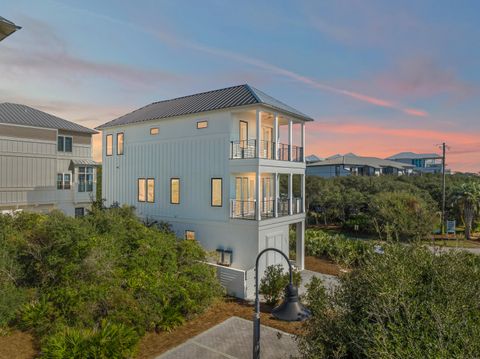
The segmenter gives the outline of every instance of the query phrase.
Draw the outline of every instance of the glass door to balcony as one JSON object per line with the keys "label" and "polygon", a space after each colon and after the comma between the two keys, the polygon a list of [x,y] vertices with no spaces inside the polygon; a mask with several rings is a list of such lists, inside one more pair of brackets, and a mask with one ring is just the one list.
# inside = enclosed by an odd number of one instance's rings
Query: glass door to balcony
{"label": "glass door to balcony", "polygon": [[251,180],[247,177],[235,177],[235,185],[234,216],[237,218],[248,218],[250,217],[255,218],[255,202],[253,194],[254,194],[254,179]]}
{"label": "glass door to balcony", "polygon": [[274,200],[272,194],[273,193],[272,186],[272,179],[269,177],[268,177],[261,178],[262,197],[261,208],[262,217],[273,217],[274,211],[273,212],[274,206]]}
{"label": "glass door to balcony", "polygon": [[272,135],[274,130],[270,127],[262,127],[261,140],[261,150],[262,152],[260,157],[263,158],[272,159],[273,149],[272,147],[273,143],[273,139]]}

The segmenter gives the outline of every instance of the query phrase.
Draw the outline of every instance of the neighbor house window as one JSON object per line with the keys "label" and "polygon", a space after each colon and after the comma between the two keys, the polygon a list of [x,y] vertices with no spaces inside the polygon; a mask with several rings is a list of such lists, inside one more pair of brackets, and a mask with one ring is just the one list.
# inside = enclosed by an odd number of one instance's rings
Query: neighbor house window
{"label": "neighbor house window", "polygon": [[188,240],[193,240],[197,239],[195,237],[195,231],[190,230],[186,230],[185,233],[185,239]]}
{"label": "neighbor house window", "polygon": [[85,214],[85,209],[82,207],[77,207],[79,208],[75,208],[75,216],[76,218],[81,217],[83,217]]}
{"label": "neighbor house window", "polygon": [[106,156],[112,156],[113,152],[113,135],[110,134],[106,136]]}
{"label": "neighbor house window", "polygon": [[212,178],[211,181],[211,206],[216,207],[221,207],[222,205],[222,178]]}
{"label": "neighbor house window", "polygon": [[180,179],[178,178],[171,178],[170,189],[170,203],[173,204],[179,204],[180,202]]}
{"label": "neighbor house window", "polygon": [[93,190],[93,167],[78,167],[78,192],[92,192]]}
{"label": "neighbor house window", "polygon": [[159,133],[159,129],[157,128],[150,128],[150,135],[158,135]]}
{"label": "neighbor house window", "polygon": [[124,153],[124,133],[117,133],[117,155],[123,155]]}
{"label": "neighbor house window", "polygon": [[147,179],[147,202],[152,203],[154,203],[155,199],[155,179],[151,178]]}
{"label": "neighbor house window", "polygon": [[209,127],[208,126],[208,121],[200,121],[198,122],[197,123],[197,129],[201,129]]}
{"label": "neighbor house window", "polygon": [[58,136],[57,141],[57,151],[60,152],[72,152],[72,149],[73,141],[72,137],[62,136]]}
{"label": "neighbor house window", "polygon": [[57,175],[57,189],[60,190],[64,189],[67,190],[71,189],[71,174],[69,173],[64,174],[60,173],[58,174]]}
{"label": "neighbor house window", "polygon": [[138,197],[137,198],[138,202],[145,202],[146,200],[146,179],[144,178],[139,178],[137,184],[138,193]]}

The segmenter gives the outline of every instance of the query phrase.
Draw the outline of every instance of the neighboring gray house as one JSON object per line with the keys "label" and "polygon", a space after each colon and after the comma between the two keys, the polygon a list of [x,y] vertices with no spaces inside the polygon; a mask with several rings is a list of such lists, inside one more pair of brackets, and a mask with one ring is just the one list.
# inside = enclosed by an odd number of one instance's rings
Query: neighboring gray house
{"label": "neighboring gray house", "polygon": [[26,210],[40,212],[47,212],[53,209],[59,209],[69,215],[83,215],[95,197],[96,183],[96,163],[92,159],[92,135],[98,132],[22,104],[0,103],[0,213],[6,213],[17,210]]}
{"label": "neighboring gray house", "polygon": [[0,41],[1,41],[16,31],[20,29],[22,28],[16,25],[12,22],[0,16]]}
{"label": "neighboring gray house", "polygon": [[399,163],[374,157],[363,157],[350,153],[345,155],[335,155],[330,157],[325,160],[309,163],[307,164],[306,173],[307,175],[323,177],[327,178],[352,175],[369,176],[388,175],[386,174],[397,175],[402,175],[411,173],[412,165]]}
{"label": "neighboring gray house", "polygon": [[[248,85],[231,87],[153,103],[100,126],[103,139],[103,195],[108,206],[115,202],[135,206],[138,215],[146,219],[169,222],[178,236],[197,241],[208,251],[217,251],[216,266],[220,280],[230,294],[243,298],[252,296],[254,289],[254,270],[256,255],[265,248],[274,247],[288,254],[290,226],[296,229],[296,264],[299,269],[304,269],[305,184],[304,137],[304,124],[312,119],[293,108]],[[268,252],[262,259],[259,266],[261,274],[267,265],[285,263],[278,253]],[[279,187],[280,176],[288,178],[288,190]],[[283,138],[279,136],[281,126],[289,134]],[[300,134],[295,143],[294,132]]]}
{"label": "neighboring gray house", "polygon": [[415,172],[422,173],[442,173],[442,156],[434,153],[426,154],[421,154],[410,152],[402,152],[389,157],[387,159],[395,162],[412,165]]}

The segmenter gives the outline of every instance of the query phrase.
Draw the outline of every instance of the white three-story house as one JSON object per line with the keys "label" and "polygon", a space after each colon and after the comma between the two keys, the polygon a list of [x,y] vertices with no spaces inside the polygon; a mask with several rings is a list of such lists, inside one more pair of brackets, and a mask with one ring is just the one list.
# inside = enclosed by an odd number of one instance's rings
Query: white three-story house
{"label": "white three-story house", "polygon": [[67,215],[82,216],[95,198],[96,184],[96,164],[92,159],[92,135],[98,132],[24,105],[8,103],[1,103],[0,108],[0,213],[6,213],[18,210],[45,212],[55,209],[63,210]]}
{"label": "white three-story house", "polygon": [[[253,271],[257,254],[266,247],[274,247],[289,254],[289,235],[293,236],[291,255],[299,269],[304,269],[305,179],[304,143],[305,137],[304,124],[312,119],[291,107],[247,85],[232,87],[153,103],[98,127],[103,133],[103,193],[107,206],[116,203],[135,206],[139,216],[145,219],[169,222],[178,236],[197,241],[207,250],[217,254],[217,266],[220,280],[230,294],[243,298],[252,296],[254,278]],[[260,274],[268,265],[283,263],[280,254],[270,252],[261,261]]]}

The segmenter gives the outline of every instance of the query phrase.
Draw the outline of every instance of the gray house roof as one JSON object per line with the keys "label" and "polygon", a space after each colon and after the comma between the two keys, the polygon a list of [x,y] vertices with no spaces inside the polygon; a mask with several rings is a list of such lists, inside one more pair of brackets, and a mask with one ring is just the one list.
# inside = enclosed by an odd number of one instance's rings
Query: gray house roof
{"label": "gray house roof", "polygon": [[0,103],[0,123],[49,128],[70,131],[83,133],[96,134],[96,131],[58,117],[30,107],[25,105],[9,103]]}
{"label": "gray house roof", "polygon": [[322,161],[307,164],[308,167],[326,166],[337,165],[360,166],[367,166],[378,169],[386,167],[390,167],[395,168],[402,170],[415,167],[412,165],[400,163],[397,162],[374,157],[369,157],[357,156],[352,154],[348,154],[343,156],[339,155],[332,156],[332,158]]}
{"label": "gray house roof", "polygon": [[403,152],[396,154],[387,158],[387,160],[396,160],[425,159],[439,159],[443,157],[439,155],[434,153],[426,154],[419,154],[411,152]]}
{"label": "gray house roof", "polygon": [[0,41],[1,41],[5,38],[10,35],[17,30],[21,28],[10,21],[0,16]]}
{"label": "gray house roof", "polygon": [[255,88],[245,84],[236,86],[215,90],[177,98],[156,102],[136,110],[97,127],[97,129],[101,129],[157,119],[167,118],[215,110],[224,109],[247,105],[260,104],[286,113],[306,121],[313,121],[312,118]]}

